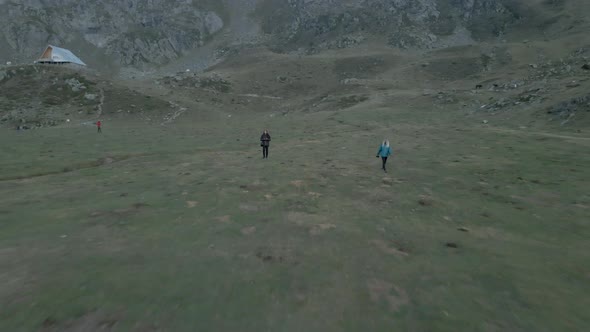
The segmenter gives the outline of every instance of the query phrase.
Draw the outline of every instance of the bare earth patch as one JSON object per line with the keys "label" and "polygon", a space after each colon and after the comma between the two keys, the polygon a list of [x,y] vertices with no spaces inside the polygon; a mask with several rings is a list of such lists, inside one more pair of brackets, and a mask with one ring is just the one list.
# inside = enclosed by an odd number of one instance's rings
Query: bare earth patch
{"label": "bare earth patch", "polygon": [[90,216],[94,218],[99,217],[124,217],[132,215],[140,212],[140,211],[145,208],[149,205],[142,203],[135,203],[130,206],[125,208],[116,209],[111,211],[97,211],[93,212]]}
{"label": "bare earth patch", "polygon": [[77,319],[63,323],[50,316],[46,318],[42,324],[40,331],[43,332],[87,332],[100,331],[102,332],[115,331],[117,327],[117,323],[122,319],[119,315],[107,314],[97,311],[88,313]]}
{"label": "bare earth patch", "polygon": [[304,181],[302,180],[294,180],[290,182],[291,185],[297,188],[302,188],[304,185]]}
{"label": "bare earth patch", "polygon": [[258,212],[260,209],[258,205],[257,204],[247,203],[241,203],[239,206],[240,210],[246,212]]}
{"label": "bare earth patch", "polygon": [[231,221],[231,217],[228,215],[223,215],[225,216],[220,216],[215,218],[217,222],[222,223],[229,223]]}
{"label": "bare earth patch", "polygon": [[322,194],[315,192],[308,192],[308,195],[315,199],[319,198],[323,195]]}
{"label": "bare earth patch", "polygon": [[241,233],[244,235],[250,235],[255,233],[256,231],[256,227],[252,226],[250,227],[246,227],[241,229]]}
{"label": "bare earth patch", "polygon": [[403,306],[409,304],[409,299],[407,293],[402,289],[388,282],[378,279],[372,279],[367,282],[367,286],[369,291],[370,298],[374,303],[378,303],[384,300],[388,303],[389,307],[392,312],[397,312]]}
{"label": "bare earth patch", "polygon": [[310,235],[316,236],[321,234],[328,230],[335,229],[336,227],[336,225],[332,224],[316,224],[311,227],[309,231]]}
{"label": "bare earth patch", "polygon": [[382,183],[384,187],[385,186],[389,187],[393,185],[393,179],[389,177],[386,177],[382,179]]}
{"label": "bare earth patch", "polygon": [[404,257],[410,255],[406,252],[402,250],[404,249],[398,249],[390,247],[385,241],[381,240],[374,240],[370,241],[370,244],[374,245],[379,249],[385,253],[391,255],[399,256],[403,256]]}
{"label": "bare earth patch", "polygon": [[281,264],[298,265],[299,261],[297,260],[297,256],[293,248],[288,247],[284,246],[272,246],[268,247],[261,247],[256,250],[255,255],[260,261],[266,264]]}
{"label": "bare earth patch", "polygon": [[299,226],[312,225],[322,224],[326,223],[327,219],[326,217],[318,215],[303,212],[293,211],[288,212],[286,217],[288,221],[294,223]]}
{"label": "bare earth patch", "polygon": [[193,208],[197,206],[198,204],[198,202],[196,201],[187,201],[186,203],[188,208]]}

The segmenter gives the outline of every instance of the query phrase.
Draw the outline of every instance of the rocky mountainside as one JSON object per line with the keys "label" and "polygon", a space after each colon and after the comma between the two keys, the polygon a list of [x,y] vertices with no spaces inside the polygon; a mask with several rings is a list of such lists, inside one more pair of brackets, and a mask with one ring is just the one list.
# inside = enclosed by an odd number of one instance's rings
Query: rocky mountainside
{"label": "rocky mountainside", "polygon": [[291,50],[295,47],[309,50],[346,47],[372,37],[380,37],[391,46],[401,48],[413,48],[428,49],[473,44],[485,41],[501,41],[512,38],[525,39],[545,39],[553,36],[582,31],[583,27],[588,25],[588,19],[582,14],[578,14],[590,9],[587,3],[579,0],[536,0],[528,1],[506,0],[350,0],[346,1],[332,0],[315,1],[305,0],[262,0],[257,13],[264,31],[277,37],[279,49]]}
{"label": "rocky mountainside", "polygon": [[[342,47],[359,42],[370,36],[384,36],[390,45],[402,48],[431,48],[444,45],[445,37],[460,37],[448,41],[447,44],[467,43],[472,41],[472,34],[480,38],[500,35],[506,28],[517,20],[517,14],[497,0],[392,0],[314,1],[297,0],[288,2],[277,0],[265,0],[259,11],[264,31],[279,36],[284,48],[301,47]],[[487,20],[485,27],[473,23]]]}
{"label": "rocky mountainside", "polygon": [[215,1],[205,1],[177,0],[173,1],[111,0],[92,1],[88,0],[57,0],[49,2],[41,0],[26,0],[12,1],[0,1],[0,43],[8,45],[1,55],[9,59],[34,59],[48,43],[70,47],[84,58],[90,58],[89,64],[102,62],[91,59],[109,59],[122,66],[141,66],[147,63],[154,64],[161,64],[176,58],[183,52],[201,46],[214,34],[223,28],[224,24],[222,6],[215,5]]}
{"label": "rocky mountainside", "polygon": [[[99,0],[57,0],[49,2],[41,0],[0,0],[0,43],[9,47],[0,48],[0,61],[29,62],[37,56],[46,44],[51,43],[71,48],[92,66],[150,68],[172,62],[193,50],[200,49],[212,43],[206,52],[213,53],[230,44],[269,42],[272,49],[282,52],[301,50],[311,53],[324,49],[349,47],[369,39],[378,39],[392,47],[427,49],[468,44],[491,39],[501,39],[514,32],[528,27],[527,36],[532,39],[546,38],[548,33],[557,29],[565,30],[572,27],[564,25],[563,20],[574,21],[578,27],[581,21],[561,12],[574,1],[558,0],[536,0],[524,2],[513,0],[216,0]],[[201,52],[197,57],[208,57]]]}

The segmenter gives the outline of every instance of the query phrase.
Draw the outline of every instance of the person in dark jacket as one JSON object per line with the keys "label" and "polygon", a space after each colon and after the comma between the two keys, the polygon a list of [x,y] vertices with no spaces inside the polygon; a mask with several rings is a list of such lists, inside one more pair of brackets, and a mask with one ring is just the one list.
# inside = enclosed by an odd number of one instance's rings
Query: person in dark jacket
{"label": "person in dark jacket", "polygon": [[383,171],[387,172],[386,167],[387,160],[388,158],[391,154],[391,150],[390,145],[388,140],[384,140],[380,147],[376,157],[378,158],[381,157],[382,159],[382,167]]}
{"label": "person in dark jacket", "polygon": [[266,130],[264,130],[263,134],[262,134],[260,139],[262,148],[263,148],[263,159],[268,159],[270,140],[271,142],[271,137],[268,131]]}

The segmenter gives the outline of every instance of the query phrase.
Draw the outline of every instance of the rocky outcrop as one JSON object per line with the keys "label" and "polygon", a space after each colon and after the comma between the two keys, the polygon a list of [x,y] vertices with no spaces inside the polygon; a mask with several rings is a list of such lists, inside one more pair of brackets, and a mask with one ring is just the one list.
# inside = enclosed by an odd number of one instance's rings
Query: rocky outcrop
{"label": "rocky outcrop", "polygon": [[465,35],[465,38],[454,38],[455,43],[472,38],[482,38],[495,35],[501,35],[508,24],[517,20],[518,15],[498,0],[355,0],[351,1],[263,0],[259,5],[257,13],[261,19],[264,31],[276,35],[283,48],[287,49],[312,47],[323,44],[337,36],[358,36],[358,34],[379,35],[386,36],[392,46],[403,48],[430,48],[445,46],[445,40],[454,35]]}

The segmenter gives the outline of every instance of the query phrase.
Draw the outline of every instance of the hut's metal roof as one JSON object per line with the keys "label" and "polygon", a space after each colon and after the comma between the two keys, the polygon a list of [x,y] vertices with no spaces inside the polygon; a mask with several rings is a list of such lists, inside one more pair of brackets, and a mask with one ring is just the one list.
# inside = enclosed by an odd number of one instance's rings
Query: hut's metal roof
{"label": "hut's metal roof", "polygon": [[69,50],[51,45],[49,45],[44,52],[43,55],[47,54],[47,50],[51,48],[50,58],[41,58],[36,61],[38,62],[45,62],[68,63],[72,63],[84,66],[86,66],[86,64]]}

